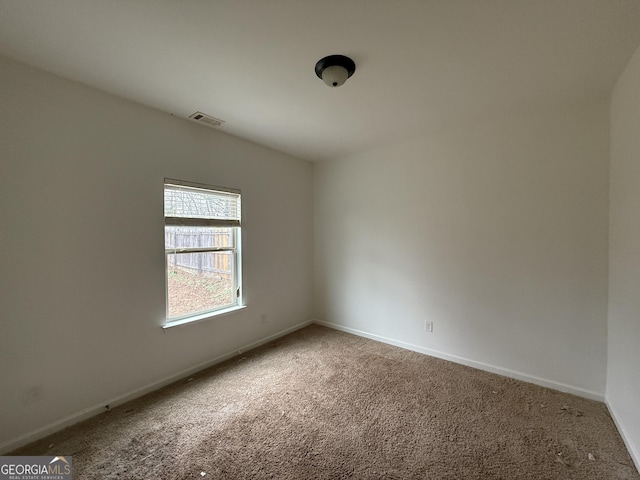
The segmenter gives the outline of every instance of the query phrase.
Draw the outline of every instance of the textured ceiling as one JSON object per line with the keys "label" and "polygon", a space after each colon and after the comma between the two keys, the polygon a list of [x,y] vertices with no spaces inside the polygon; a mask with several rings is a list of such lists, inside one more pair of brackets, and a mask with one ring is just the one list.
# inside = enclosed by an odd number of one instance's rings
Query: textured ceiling
{"label": "textured ceiling", "polygon": [[[220,130],[305,159],[316,160],[336,157],[501,111],[528,108],[544,102],[561,102],[608,94],[640,41],[640,0],[208,0],[62,0],[48,1],[0,0],[0,52],[11,58],[184,118],[199,110],[227,121]],[[314,74],[315,61],[328,54],[346,54],[355,60],[358,70],[344,86],[330,90]]]}

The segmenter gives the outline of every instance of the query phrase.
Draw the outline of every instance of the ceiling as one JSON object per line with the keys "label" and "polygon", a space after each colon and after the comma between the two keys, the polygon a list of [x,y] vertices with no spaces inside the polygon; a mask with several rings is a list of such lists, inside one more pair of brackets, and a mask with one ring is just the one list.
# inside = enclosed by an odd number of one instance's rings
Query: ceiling
{"label": "ceiling", "polygon": [[[227,122],[219,130],[312,161],[341,156],[497,112],[608,94],[640,42],[640,0],[130,0],[0,0],[0,51],[3,55],[183,118],[199,110]],[[344,86],[332,90],[314,75],[314,65],[323,55],[344,54],[354,59],[358,70]]]}

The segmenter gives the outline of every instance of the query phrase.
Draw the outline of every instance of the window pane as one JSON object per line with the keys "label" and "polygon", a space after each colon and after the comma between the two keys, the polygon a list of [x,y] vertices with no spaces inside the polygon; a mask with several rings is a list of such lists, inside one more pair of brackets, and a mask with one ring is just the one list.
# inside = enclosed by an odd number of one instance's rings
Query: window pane
{"label": "window pane", "polygon": [[233,252],[208,252],[200,253],[167,254],[167,268],[168,318],[175,318],[191,314],[195,314],[235,305],[237,301],[235,292]]}
{"label": "window pane", "polygon": [[195,248],[218,247],[233,247],[234,243],[233,228],[211,227],[195,227],[173,226],[165,226],[165,249],[180,248]]}
{"label": "window pane", "polygon": [[165,185],[164,195],[165,211],[165,216],[195,218],[215,219],[240,220],[240,194],[215,191],[210,191],[201,189],[186,187]]}

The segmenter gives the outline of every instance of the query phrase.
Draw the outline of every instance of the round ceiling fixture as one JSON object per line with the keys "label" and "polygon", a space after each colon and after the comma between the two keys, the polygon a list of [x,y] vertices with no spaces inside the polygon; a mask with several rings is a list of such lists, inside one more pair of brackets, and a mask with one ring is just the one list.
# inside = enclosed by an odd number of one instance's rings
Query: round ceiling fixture
{"label": "round ceiling fixture", "polygon": [[348,78],[355,72],[356,66],[353,60],[348,57],[341,55],[330,55],[319,60],[315,66],[315,72],[318,77],[322,79],[325,84],[330,87],[338,87],[345,83]]}

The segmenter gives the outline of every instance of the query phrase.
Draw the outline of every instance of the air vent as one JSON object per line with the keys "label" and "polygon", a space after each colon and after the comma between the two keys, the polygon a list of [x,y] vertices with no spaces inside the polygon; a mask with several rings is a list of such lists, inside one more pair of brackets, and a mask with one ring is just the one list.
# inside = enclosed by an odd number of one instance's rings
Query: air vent
{"label": "air vent", "polygon": [[222,126],[225,122],[224,121],[203,113],[198,111],[188,117],[190,119],[210,127],[218,127]]}

